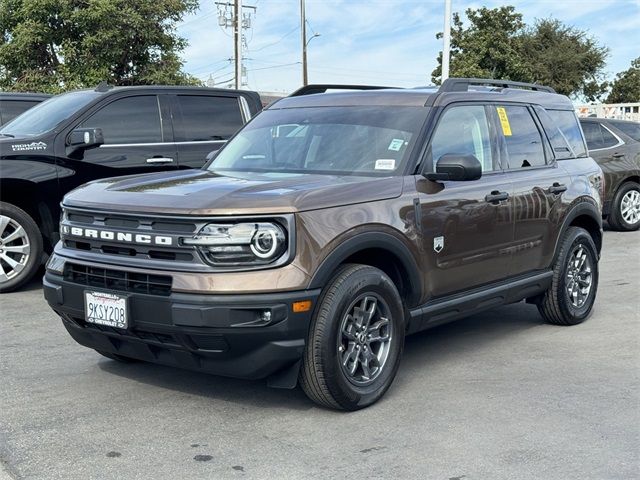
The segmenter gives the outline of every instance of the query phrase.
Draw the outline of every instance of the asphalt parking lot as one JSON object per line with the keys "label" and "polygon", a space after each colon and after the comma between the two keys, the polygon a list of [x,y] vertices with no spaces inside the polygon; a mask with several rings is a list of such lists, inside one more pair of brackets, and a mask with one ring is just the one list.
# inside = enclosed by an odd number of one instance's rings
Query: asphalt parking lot
{"label": "asphalt parking lot", "polygon": [[264,383],[227,379],[147,364],[120,365],[74,343],[46,305],[37,281],[23,291],[0,296],[0,478],[56,479],[347,478],[502,479],[636,479],[640,477],[640,233],[606,232],[598,297],[592,318],[575,328],[544,325],[535,308],[523,303],[500,308],[408,338],[399,376],[383,400],[366,410],[345,414],[316,408],[300,390],[270,390]]}

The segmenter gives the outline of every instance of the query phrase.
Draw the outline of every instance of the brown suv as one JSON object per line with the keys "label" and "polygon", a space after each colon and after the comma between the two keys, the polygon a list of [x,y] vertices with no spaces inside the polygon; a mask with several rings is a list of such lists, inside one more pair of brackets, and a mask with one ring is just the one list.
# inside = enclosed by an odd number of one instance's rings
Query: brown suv
{"label": "brown suv", "polygon": [[603,215],[613,229],[623,231],[632,231],[640,229],[640,123],[629,121],[598,118],[582,118],[580,121],[590,154],[602,168],[606,187],[606,193],[603,203]]}
{"label": "brown suv", "polygon": [[326,407],[353,410],[375,403],[391,385],[399,366],[405,335],[495,306],[525,300],[536,305],[547,322],[562,325],[580,324],[591,313],[598,282],[598,262],[602,241],[601,219],[602,171],[588,155],[571,102],[547,87],[491,80],[449,79],[438,88],[402,89],[358,88],[363,91],[326,92],[331,86],[308,86],[268,107],[239,132],[204,169],[96,180],[71,192],[64,198],[61,237],[44,278],[44,295],[74,339],[112,359],[127,361],[136,359],[242,378],[267,378],[271,386],[293,388],[299,380],[308,397]]}

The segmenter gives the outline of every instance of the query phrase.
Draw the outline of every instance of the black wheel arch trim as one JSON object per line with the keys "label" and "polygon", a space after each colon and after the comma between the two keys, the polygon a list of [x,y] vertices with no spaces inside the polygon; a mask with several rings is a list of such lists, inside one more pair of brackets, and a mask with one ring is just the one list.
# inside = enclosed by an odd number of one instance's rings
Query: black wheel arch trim
{"label": "black wheel arch trim", "polygon": [[593,220],[598,225],[599,233],[599,238],[594,240],[599,256],[601,251],[602,245],[603,224],[601,212],[592,200],[584,198],[580,198],[570,209],[564,218],[560,232],[560,233],[556,239],[555,246],[554,263],[557,257],[560,243],[567,230],[575,219],[581,216],[586,216]]}
{"label": "black wheel arch trim", "polygon": [[388,251],[397,257],[408,276],[408,296],[406,300],[409,308],[418,304],[422,291],[422,280],[419,267],[415,258],[408,247],[399,239],[392,234],[381,232],[364,232],[356,235],[342,242],[327,255],[313,275],[308,287],[309,289],[322,288],[327,284],[339,266],[351,256],[367,249],[379,249]]}

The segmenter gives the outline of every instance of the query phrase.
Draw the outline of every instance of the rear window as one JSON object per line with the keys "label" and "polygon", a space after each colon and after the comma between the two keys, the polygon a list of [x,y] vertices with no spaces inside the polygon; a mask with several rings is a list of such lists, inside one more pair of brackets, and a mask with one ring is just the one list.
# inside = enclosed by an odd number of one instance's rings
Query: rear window
{"label": "rear window", "polygon": [[228,140],[243,125],[243,121],[239,103],[236,97],[211,96],[199,95],[177,95],[177,101],[182,114],[182,132],[178,132],[177,141],[211,141]]}
{"label": "rear window", "polygon": [[27,110],[41,102],[37,101],[15,100],[5,100],[1,102],[0,109],[0,124],[5,124],[12,120]]}
{"label": "rear window", "polygon": [[577,157],[583,157],[587,155],[586,148],[583,137],[577,117],[573,111],[567,110],[547,110],[547,112],[556,125],[563,134]]}
{"label": "rear window", "polygon": [[621,131],[628,136],[637,141],[640,142],[640,123],[634,123],[612,122],[612,125],[616,128]]}
{"label": "rear window", "polygon": [[609,148],[618,144],[618,140],[609,130],[605,128],[599,123],[586,121],[582,123],[582,126],[587,144],[589,150],[595,150]]}

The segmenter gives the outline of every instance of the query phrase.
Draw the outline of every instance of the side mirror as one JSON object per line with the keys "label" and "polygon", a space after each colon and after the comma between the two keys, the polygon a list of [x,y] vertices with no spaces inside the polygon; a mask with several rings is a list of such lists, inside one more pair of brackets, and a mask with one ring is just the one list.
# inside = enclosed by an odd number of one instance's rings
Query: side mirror
{"label": "side mirror", "polygon": [[79,152],[102,145],[104,141],[102,130],[98,128],[75,129],[70,133],[67,139],[67,151],[68,155]]}
{"label": "side mirror", "polygon": [[481,178],[482,172],[482,167],[480,161],[473,155],[449,154],[445,154],[436,162],[436,171],[427,173],[424,175],[427,179],[432,180],[472,181]]}
{"label": "side mirror", "polygon": [[220,151],[220,149],[216,150],[214,150],[210,152],[206,155],[206,161],[205,163],[209,162],[215,159],[219,153]]}

